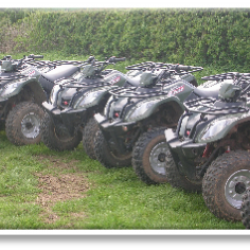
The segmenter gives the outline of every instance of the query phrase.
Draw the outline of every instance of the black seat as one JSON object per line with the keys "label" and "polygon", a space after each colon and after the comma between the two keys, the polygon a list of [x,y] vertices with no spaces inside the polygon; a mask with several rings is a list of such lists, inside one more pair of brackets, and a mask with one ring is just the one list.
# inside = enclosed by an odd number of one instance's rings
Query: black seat
{"label": "black seat", "polygon": [[79,70],[79,68],[71,65],[62,65],[64,66],[60,66],[51,71],[47,73],[42,73],[38,80],[39,82],[47,93],[50,93],[54,85],[54,81],[63,77],[68,77],[72,75]]}
{"label": "black seat", "polygon": [[219,91],[220,87],[220,84],[219,84],[215,86],[210,88],[205,88],[201,86],[201,87],[194,88],[194,92],[197,96],[204,97],[210,97],[217,98],[218,96]]}

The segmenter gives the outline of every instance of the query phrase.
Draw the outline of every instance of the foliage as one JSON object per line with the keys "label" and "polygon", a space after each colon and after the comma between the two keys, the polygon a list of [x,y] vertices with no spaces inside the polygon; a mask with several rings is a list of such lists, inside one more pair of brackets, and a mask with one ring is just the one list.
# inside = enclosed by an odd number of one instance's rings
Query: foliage
{"label": "foliage", "polygon": [[[100,10],[86,9],[24,9],[18,10],[0,10],[0,23],[2,28],[0,32],[0,44],[4,41],[10,41],[13,46],[8,48],[0,47],[1,53],[20,51],[42,52],[49,51],[62,51],[65,55],[74,54],[84,55],[95,54],[106,56],[115,55],[144,60],[156,60],[205,66],[212,64],[216,66],[229,66],[238,65],[248,70],[250,59],[250,42],[249,38],[250,18],[250,9],[133,9],[104,9]],[[7,30],[12,30],[12,34],[7,33]]]}

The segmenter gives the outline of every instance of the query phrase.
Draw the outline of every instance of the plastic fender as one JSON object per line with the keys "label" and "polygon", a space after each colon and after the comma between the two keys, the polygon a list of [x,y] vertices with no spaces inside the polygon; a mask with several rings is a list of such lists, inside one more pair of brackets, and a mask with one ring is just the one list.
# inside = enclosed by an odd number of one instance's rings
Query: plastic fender
{"label": "plastic fender", "polygon": [[[147,99],[147,102],[144,102],[145,103],[148,103],[153,102],[154,104],[150,106],[148,106],[146,112],[145,112],[141,115],[139,115],[135,118],[137,119],[130,119],[130,117],[135,110],[141,106],[137,105],[135,108],[131,108],[131,110],[127,116],[126,122],[135,122],[149,117],[156,112],[154,111],[163,104],[173,102],[177,104],[180,108],[180,109],[184,111],[185,108],[182,103],[177,96],[170,96],[172,97],[164,96],[160,96],[160,97],[149,99]],[[143,102],[144,101],[140,102],[143,104]]]}
{"label": "plastic fender", "polygon": [[185,80],[189,82],[191,82],[197,79],[193,76],[195,75],[190,74],[186,74],[182,76],[181,75],[181,79]]}
{"label": "plastic fender", "polygon": [[182,102],[186,99],[193,90],[195,87],[187,81],[183,79],[179,80],[178,80],[172,84],[168,85],[164,87],[164,92],[166,92],[168,97],[175,96]]}
{"label": "plastic fender", "polygon": [[121,87],[124,86],[124,85],[126,81],[126,76],[120,72],[119,71],[115,71],[106,76],[104,81],[107,83],[111,83],[109,84],[117,86]]}
{"label": "plastic fender", "polygon": [[[91,107],[98,105],[101,101],[106,94],[107,96],[109,89],[110,91],[110,87],[104,87],[100,88],[95,88],[90,91],[89,91],[84,94],[82,98],[79,98],[74,106],[74,109],[90,108]],[[90,94],[94,93],[94,92],[98,93],[95,97],[95,99],[89,103],[82,105],[81,105],[83,100]]]}
{"label": "plastic fender", "polygon": [[[223,120],[231,120],[233,121],[226,126],[223,126],[223,129],[219,130],[219,132],[217,131],[216,130],[214,131],[218,133],[214,135],[213,135],[207,139],[202,139],[202,136],[206,133],[204,132],[208,131],[211,124],[210,124],[203,129],[202,130],[196,137],[196,141],[200,143],[204,143],[213,142],[217,141],[226,137],[236,126],[250,121],[250,110],[248,113],[240,114],[239,113],[232,115],[223,116]],[[213,123],[216,124],[216,123],[217,122]]]}
{"label": "plastic fender", "polygon": [[21,79],[22,83],[20,83],[20,80],[11,82],[8,84],[13,84],[16,82],[18,85],[15,90],[8,95],[3,97],[2,98],[0,93],[0,101],[5,101],[12,97],[17,96],[25,87],[29,87],[33,93],[34,95],[34,97],[37,103],[40,104],[44,101],[46,101],[46,97],[45,93],[42,88],[39,82],[34,78],[27,78],[29,77]]}

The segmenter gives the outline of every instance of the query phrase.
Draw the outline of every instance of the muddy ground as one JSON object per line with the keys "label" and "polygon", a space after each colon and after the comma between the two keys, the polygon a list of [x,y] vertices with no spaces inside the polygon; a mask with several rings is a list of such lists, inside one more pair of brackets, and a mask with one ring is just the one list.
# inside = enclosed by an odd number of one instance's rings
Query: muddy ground
{"label": "muddy ground", "polygon": [[[88,179],[85,174],[79,171],[76,166],[77,161],[75,160],[69,162],[65,162],[60,159],[53,156],[44,156],[40,155],[35,158],[47,167],[57,171],[55,174],[50,174],[36,173],[35,176],[38,177],[39,184],[38,186],[41,191],[37,198],[36,203],[42,206],[43,210],[41,215],[44,220],[48,223],[53,223],[59,219],[59,215],[52,211],[52,209],[56,202],[60,202],[70,200],[82,198],[86,197],[86,192],[89,188],[89,184]],[[60,174],[60,170],[71,169],[73,168],[77,172],[75,173]],[[84,211],[80,213],[72,213],[68,216],[81,217],[85,216]]]}

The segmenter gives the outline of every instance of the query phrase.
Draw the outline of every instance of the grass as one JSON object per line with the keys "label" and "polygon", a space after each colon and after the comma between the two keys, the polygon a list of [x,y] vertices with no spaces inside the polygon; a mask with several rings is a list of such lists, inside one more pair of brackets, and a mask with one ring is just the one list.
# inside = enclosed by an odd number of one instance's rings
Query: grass
{"label": "grass", "polygon": [[[81,144],[73,152],[52,152],[44,144],[17,147],[8,142],[4,131],[0,131],[0,157],[1,161],[0,170],[0,229],[7,229],[244,229],[242,222],[232,223],[216,218],[205,205],[201,194],[192,194],[173,188],[168,184],[155,185],[149,186],[139,180],[131,167],[118,169],[105,169],[98,161],[90,160],[84,151]],[[44,205],[36,200],[44,192],[39,183],[39,176],[46,176],[61,178],[66,175],[75,176],[75,178],[84,177],[84,182],[89,188],[83,192],[77,191],[84,197],[59,200]]]}
{"label": "grass", "polygon": [[[209,211],[204,202],[201,194],[187,193],[181,190],[172,188],[168,183],[159,185],[147,185],[138,179],[132,167],[116,169],[106,169],[98,161],[90,160],[85,153],[81,144],[73,152],[60,152],[50,151],[44,144],[16,147],[8,141],[3,129],[0,133],[0,229],[245,229],[241,222],[235,223],[228,222],[217,218]],[[73,55],[66,58],[60,55],[48,53],[43,59],[56,60],[54,59],[83,60],[87,58]],[[223,72],[211,66],[207,68],[201,73],[197,73],[196,77]],[[124,72],[125,65],[130,65],[137,62],[119,62],[114,68]],[[17,55],[13,58],[21,58],[22,55]]]}

